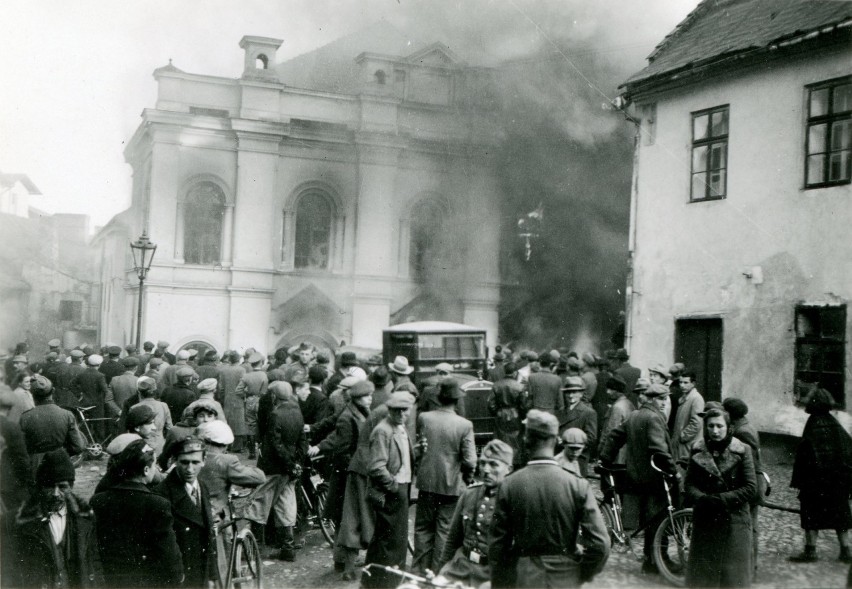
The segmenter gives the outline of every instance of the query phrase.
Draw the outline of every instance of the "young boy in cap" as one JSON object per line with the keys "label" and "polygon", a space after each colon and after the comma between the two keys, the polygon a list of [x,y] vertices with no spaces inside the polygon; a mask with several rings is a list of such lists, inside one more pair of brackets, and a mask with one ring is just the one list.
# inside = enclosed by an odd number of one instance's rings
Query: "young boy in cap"
{"label": "young boy in cap", "polygon": [[[20,566],[20,586],[78,588],[101,585],[103,581],[93,535],[93,514],[88,504],[72,492],[75,476],[75,470],[67,453],[60,448],[45,454],[36,472],[34,492],[22,507],[16,518],[18,551],[18,562]],[[9,580],[4,578],[4,585],[9,585]]]}
{"label": "young boy in cap", "polygon": [[197,437],[189,437],[178,444],[175,450],[175,467],[157,487],[156,492],[170,501],[174,521],[173,525],[183,564],[184,580],[183,587],[206,588],[209,582],[218,580],[217,550],[215,536],[214,517],[206,485],[197,477],[205,464],[206,450],[205,444]]}
{"label": "young boy in cap", "polygon": [[226,421],[224,410],[219,402],[215,400],[215,395],[218,385],[217,379],[213,378],[207,378],[199,382],[196,388],[198,392],[198,399],[189,404],[191,410],[198,404],[203,403],[215,409],[215,418],[221,421]]}
{"label": "young boy in cap", "polygon": [[451,582],[459,582],[466,586],[475,587],[490,581],[490,568],[488,558],[491,524],[499,486],[512,470],[514,452],[508,444],[499,440],[492,440],[483,448],[479,461],[482,482],[470,485],[465,489],[456,506],[448,530],[448,534],[438,561],[439,574]]}
{"label": "young boy in cap", "polygon": [[579,476],[584,476],[579,460],[585,449],[587,444],[587,436],[581,429],[575,428],[569,428],[564,431],[561,436],[563,444],[563,451],[554,458],[561,467]]}

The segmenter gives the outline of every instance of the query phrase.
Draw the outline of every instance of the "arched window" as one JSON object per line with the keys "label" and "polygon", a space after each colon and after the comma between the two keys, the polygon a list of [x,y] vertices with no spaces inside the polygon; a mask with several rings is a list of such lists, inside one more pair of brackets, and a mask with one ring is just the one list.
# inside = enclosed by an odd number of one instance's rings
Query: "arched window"
{"label": "arched window", "polygon": [[268,60],[267,56],[263,54],[260,54],[256,57],[255,64],[256,69],[260,69],[264,70],[268,68]]}
{"label": "arched window", "polygon": [[197,183],[190,188],[184,204],[184,262],[190,264],[217,264],[221,262],[223,218],[225,210],[225,196],[222,190],[215,182],[203,181]]}
{"label": "arched window", "polygon": [[386,73],[382,70],[377,70],[374,75],[376,80],[377,84],[381,85],[385,85],[386,81]]}
{"label": "arched window", "polygon": [[296,219],[294,257],[294,264],[296,268],[328,269],[329,265],[331,229],[332,225],[332,208],[329,198],[321,192],[311,191],[301,196],[297,204]]}
{"label": "arched window", "polygon": [[443,224],[444,211],[439,206],[432,202],[424,201],[415,206],[411,213],[410,228],[409,263],[410,277],[417,282],[423,282],[427,280],[427,273],[430,267],[434,267],[437,257],[441,255],[439,239],[440,229]]}

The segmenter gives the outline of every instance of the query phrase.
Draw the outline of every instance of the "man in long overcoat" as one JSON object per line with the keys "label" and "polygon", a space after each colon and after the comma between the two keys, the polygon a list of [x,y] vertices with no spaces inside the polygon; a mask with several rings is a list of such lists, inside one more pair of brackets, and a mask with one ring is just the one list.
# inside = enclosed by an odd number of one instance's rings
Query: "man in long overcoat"
{"label": "man in long overcoat", "polygon": [[246,371],[240,364],[240,355],[235,351],[230,351],[219,366],[217,378],[218,382],[217,400],[221,403],[225,412],[226,420],[234,433],[235,441],[231,449],[235,453],[241,452],[244,447],[247,430],[245,422],[245,401],[235,395],[236,389]]}
{"label": "man in long overcoat", "polygon": [[176,465],[166,478],[157,486],[156,491],[171,503],[174,529],[183,564],[184,577],[183,587],[206,588],[209,582],[218,580],[217,551],[215,539],[214,516],[207,489],[204,483],[197,478],[204,465],[205,449],[203,442],[194,437],[189,437],[178,444],[174,452]]}
{"label": "man in long overcoat", "polygon": [[523,387],[517,380],[517,368],[513,362],[508,362],[501,367],[504,371],[504,377],[495,382],[487,403],[488,412],[495,417],[494,437],[508,444],[513,449],[513,467],[518,468],[523,465],[522,446],[522,420],[525,414],[525,400]]}
{"label": "man in long overcoat", "polygon": [[[80,400],[81,406],[86,407],[92,406],[94,408],[87,412],[87,417],[97,419],[111,416],[116,417],[120,414],[120,408],[114,403],[108,406],[106,402],[107,394],[107,383],[104,375],[98,370],[103,361],[102,355],[92,354],[87,359],[87,369],[78,375],[72,385],[72,390]],[[93,434],[98,441],[103,440],[106,434],[105,421],[94,421],[89,424]]]}
{"label": "man in long overcoat", "polygon": [[250,460],[256,457],[256,437],[258,433],[257,425],[258,413],[258,407],[261,397],[266,392],[269,381],[268,374],[260,369],[264,360],[263,355],[254,351],[247,359],[248,372],[245,373],[236,388],[235,395],[238,399],[243,399],[245,406],[245,422],[248,447]]}

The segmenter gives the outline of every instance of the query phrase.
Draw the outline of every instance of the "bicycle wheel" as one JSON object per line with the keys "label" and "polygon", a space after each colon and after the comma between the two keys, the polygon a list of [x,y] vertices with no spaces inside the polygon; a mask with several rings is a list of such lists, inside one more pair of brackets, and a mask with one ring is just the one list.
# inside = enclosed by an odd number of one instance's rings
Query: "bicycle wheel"
{"label": "bicycle wheel", "polygon": [[612,508],[608,503],[601,501],[599,507],[611,540],[611,548],[613,552],[620,553],[624,553],[630,550],[631,541],[629,536],[622,531],[619,531],[616,522],[616,517]]}
{"label": "bicycle wheel", "polygon": [[256,539],[249,529],[240,532],[235,541],[231,565],[226,582],[226,589],[236,588],[241,589],[260,589],[262,582],[262,569],[261,554]]}
{"label": "bicycle wheel", "polygon": [[322,482],[317,489],[317,515],[322,533],[328,544],[333,548],[336,535],[336,526],[332,519],[324,517],[325,507],[328,491],[328,485]]}
{"label": "bicycle wheel", "polygon": [[653,547],[653,556],[659,570],[666,580],[673,585],[680,587],[684,586],[692,529],[692,508],[680,510],[674,513],[671,520],[667,517],[663,520],[656,530]]}

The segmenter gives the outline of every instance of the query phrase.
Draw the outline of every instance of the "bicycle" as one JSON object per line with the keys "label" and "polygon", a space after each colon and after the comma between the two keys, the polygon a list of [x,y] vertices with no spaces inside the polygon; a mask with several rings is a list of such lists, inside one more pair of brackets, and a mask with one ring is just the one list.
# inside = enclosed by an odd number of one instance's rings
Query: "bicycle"
{"label": "bicycle", "polygon": [[260,589],[262,582],[262,564],[260,548],[254,535],[249,527],[238,528],[238,521],[246,518],[235,517],[234,500],[248,497],[252,491],[242,493],[232,489],[228,497],[228,508],[229,520],[218,528],[218,533],[222,534],[226,529],[233,528],[233,539],[230,543],[228,562],[228,568],[225,575],[223,589]]}
{"label": "bicycle", "polygon": [[671,497],[671,488],[668,475],[657,466],[652,456],[651,465],[654,470],[663,475],[663,485],[666,493],[667,507],[651,517],[645,525],[631,532],[624,529],[621,503],[616,487],[614,473],[620,470],[599,466],[595,469],[609,485],[609,489],[598,503],[610,535],[612,549],[618,552],[631,551],[637,560],[643,560],[644,534],[653,533],[652,555],[657,568],[666,580],[673,585],[680,587],[684,586],[692,528],[692,509],[688,508],[676,510]]}
{"label": "bicycle", "polygon": [[310,459],[305,465],[307,476],[300,476],[299,496],[306,510],[298,509],[299,518],[303,520],[303,526],[312,528],[318,524],[327,543],[333,548],[336,534],[336,526],[333,520],[324,517],[324,513],[328,490],[328,483],[313,463],[323,459],[322,454]]}
{"label": "bicycle", "polygon": [[423,577],[404,571],[396,567],[391,567],[374,563],[364,566],[363,573],[370,577],[371,574],[370,569],[378,570],[393,574],[401,578],[401,584],[397,586],[397,589],[419,589],[423,587],[437,587],[453,589],[472,589],[459,582],[452,582],[440,576],[434,575]]}
{"label": "bicycle", "polygon": [[96,440],[88,423],[98,421],[104,422],[115,421],[115,419],[110,417],[98,418],[90,418],[86,416],[86,412],[95,408],[97,406],[82,407],[78,406],[73,408],[78,424],[83,426],[80,429],[86,443],[85,450],[81,453],[71,457],[72,463],[75,468],[79,466],[85,459],[98,459],[105,453],[105,448],[113,438],[115,434],[108,434],[100,443]]}

